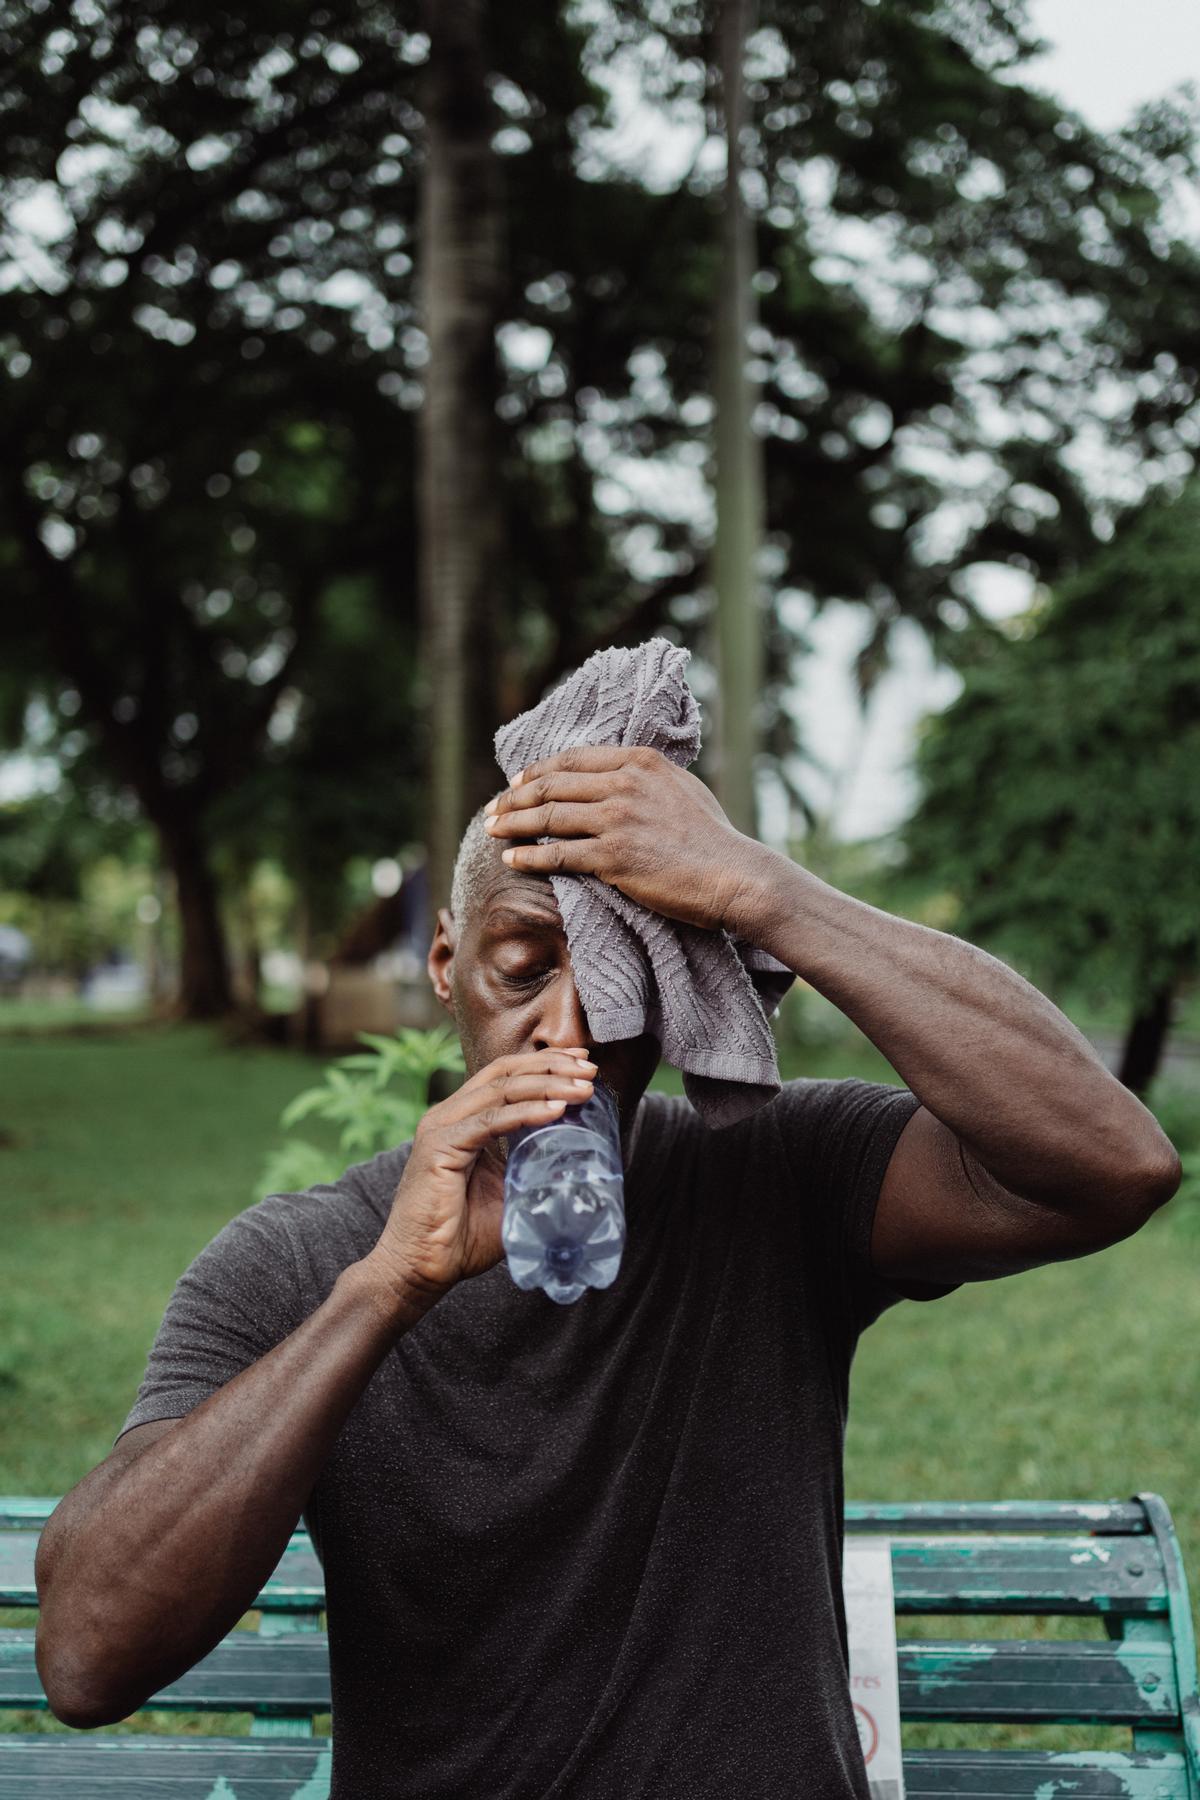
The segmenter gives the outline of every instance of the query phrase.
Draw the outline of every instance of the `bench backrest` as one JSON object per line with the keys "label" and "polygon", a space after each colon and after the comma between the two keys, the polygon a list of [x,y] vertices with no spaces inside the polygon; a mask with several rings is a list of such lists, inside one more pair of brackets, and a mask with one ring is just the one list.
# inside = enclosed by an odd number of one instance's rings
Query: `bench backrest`
{"label": "bench backrest", "polygon": [[[1160,1497],[1144,1493],[1128,1501],[1100,1503],[849,1503],[846,1530],[886,1535],[892,1544],[902,1718],[916,1722],[1123,1726],[1132,1732],[1130,1751],[910,1751],[904,1757],[909,1800],[928,1794],[1127,1795],[1146,1800],[1200,1800],[1200,1716],[1195,1643],[1184,1570],[1168,1509]],[[235,1632],[195,1669],[153,1700],[158,1709],[252,1712],[256,1736],[303,1735],[329,1703],[322,1572],[306,1533],[297,1531],[259,1599],[259,1630]],[[0,1500],[0,1606],[34,1606],[33,1557],[37,1534],[54,1501]],[[44,1705],[33,1664],[31,1632],[0,1632],[0,1708]],[[1102,1620],[1105,1640],[988,1637],[986,1619],[998,1615],[1073,1615]],[[979,1636],[918,1639],[904,1636],[904,1619],[914,1615],[967,1615],[981,1619]]]}

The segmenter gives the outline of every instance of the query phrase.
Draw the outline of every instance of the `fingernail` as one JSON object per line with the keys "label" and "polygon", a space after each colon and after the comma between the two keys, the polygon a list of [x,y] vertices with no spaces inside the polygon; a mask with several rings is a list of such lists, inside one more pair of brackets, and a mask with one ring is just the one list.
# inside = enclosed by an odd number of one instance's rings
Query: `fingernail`
{"label": "fingernail", "polygon": [[498,809],[498,797],[493,797],[486,805],[484,810],[486,814],[494,814]]}
{"label": "fingernail", "polygon": [[514,788],[520,785],[524,778],[524,770],[521,770],[513,777],[509,786]]}
{"label": "fingernail", "polygon": [[581,1088],[591,1088],[593,1084],[590,1080],[579,1078],[572,1078],[572,1085]]}
{"label": "fingernail", "polygon": [[501,860],[508,864],[513,864],[515,853],[513,849],[509,848],[501,852]]}
{"label": "fingernail", "polygon": [[486,830],[490,831],[494,829],[498,820],[494,817],[485,817],[484,824]]}

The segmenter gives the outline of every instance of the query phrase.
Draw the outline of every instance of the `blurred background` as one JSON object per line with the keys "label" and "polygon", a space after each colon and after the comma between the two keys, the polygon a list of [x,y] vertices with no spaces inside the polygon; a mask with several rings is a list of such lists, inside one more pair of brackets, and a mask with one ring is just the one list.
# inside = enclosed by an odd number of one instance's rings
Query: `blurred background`
{"label": "blurred background", "polygon": [[[0,1492],[58,1493],[108,1451],[175,1276],[226,1219],[256,1198],[284,1105],[360,1033],[433,1023],[423,959],[465,819],[500,784],[492,733],[595,649],[660,633],[689,647],[706,736],[698,765],[735,823],[866,899],[985,944],[1044,986],[1159,1115],[1186,1157],[1185,1190],[1139,1237],[1104,1254],[890,1313],[865,1338],[857,1364],[847,1490],[860,1498],[1093,1498],[1163,1491],[1200,1566],[1200,1450],[1194,1430],[1200,1311],[1200,606],[1200,14],[1167,0],[528,0],[518,13],[493,3],[202,7],[185,0],[0,0],[0,1227]],[[777,1021],[784,1074],[895,1076],[834,1010],[801,986]]]}

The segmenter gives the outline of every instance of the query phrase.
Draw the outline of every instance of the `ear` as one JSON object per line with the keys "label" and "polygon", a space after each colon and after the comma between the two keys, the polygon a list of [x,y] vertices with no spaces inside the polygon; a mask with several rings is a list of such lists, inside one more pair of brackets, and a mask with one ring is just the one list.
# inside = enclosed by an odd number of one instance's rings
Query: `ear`
{"label": "ear", "polygon": [[458,934],[453,915],[445,908],[438,908],[435,930],[427,959],[427,971],[437,999],[448,1010],[453,1011],[451,988],[454,956],[457,948]]}

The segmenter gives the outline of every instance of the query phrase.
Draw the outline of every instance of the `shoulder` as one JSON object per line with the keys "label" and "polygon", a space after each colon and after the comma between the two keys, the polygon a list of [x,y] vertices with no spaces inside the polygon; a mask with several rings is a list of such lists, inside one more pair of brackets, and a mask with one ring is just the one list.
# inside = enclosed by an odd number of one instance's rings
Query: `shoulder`
{"label": "shoulder", "polygon": [[235,1270],[252,1278],[257,1269],[264,1280],[277,1279],[288,1268],[305,1283],[305,1276],[334,1274],[371,1248],[382,1228],[411,1147],[410,1142],[346,1169],[335,1183],[318,1184],[302,1191],[271,1194],[234,1216],[198,1256],[190,1271],[207,1277]]}
{"label": "shoulder", "polygon": [[779,1094],[748,1123],[776,1139],[798,1175],[819,1172],[825,1180],[856,1177],[864,1172],[864,1160],[875,1173],[886,1163],[902,1130],[920,1104],[908,1088],[855,1078],[803,1079],[784,1081]]}
{"label": "shoulder", "polygon": [[822,1119],[872,1116],[915,1101],[909,1090],[899,1085],[870,1081],[858,1077],[828,1078],[794,1078],[782,1083],[780,1092],[763,1111],[790,1118]]}

